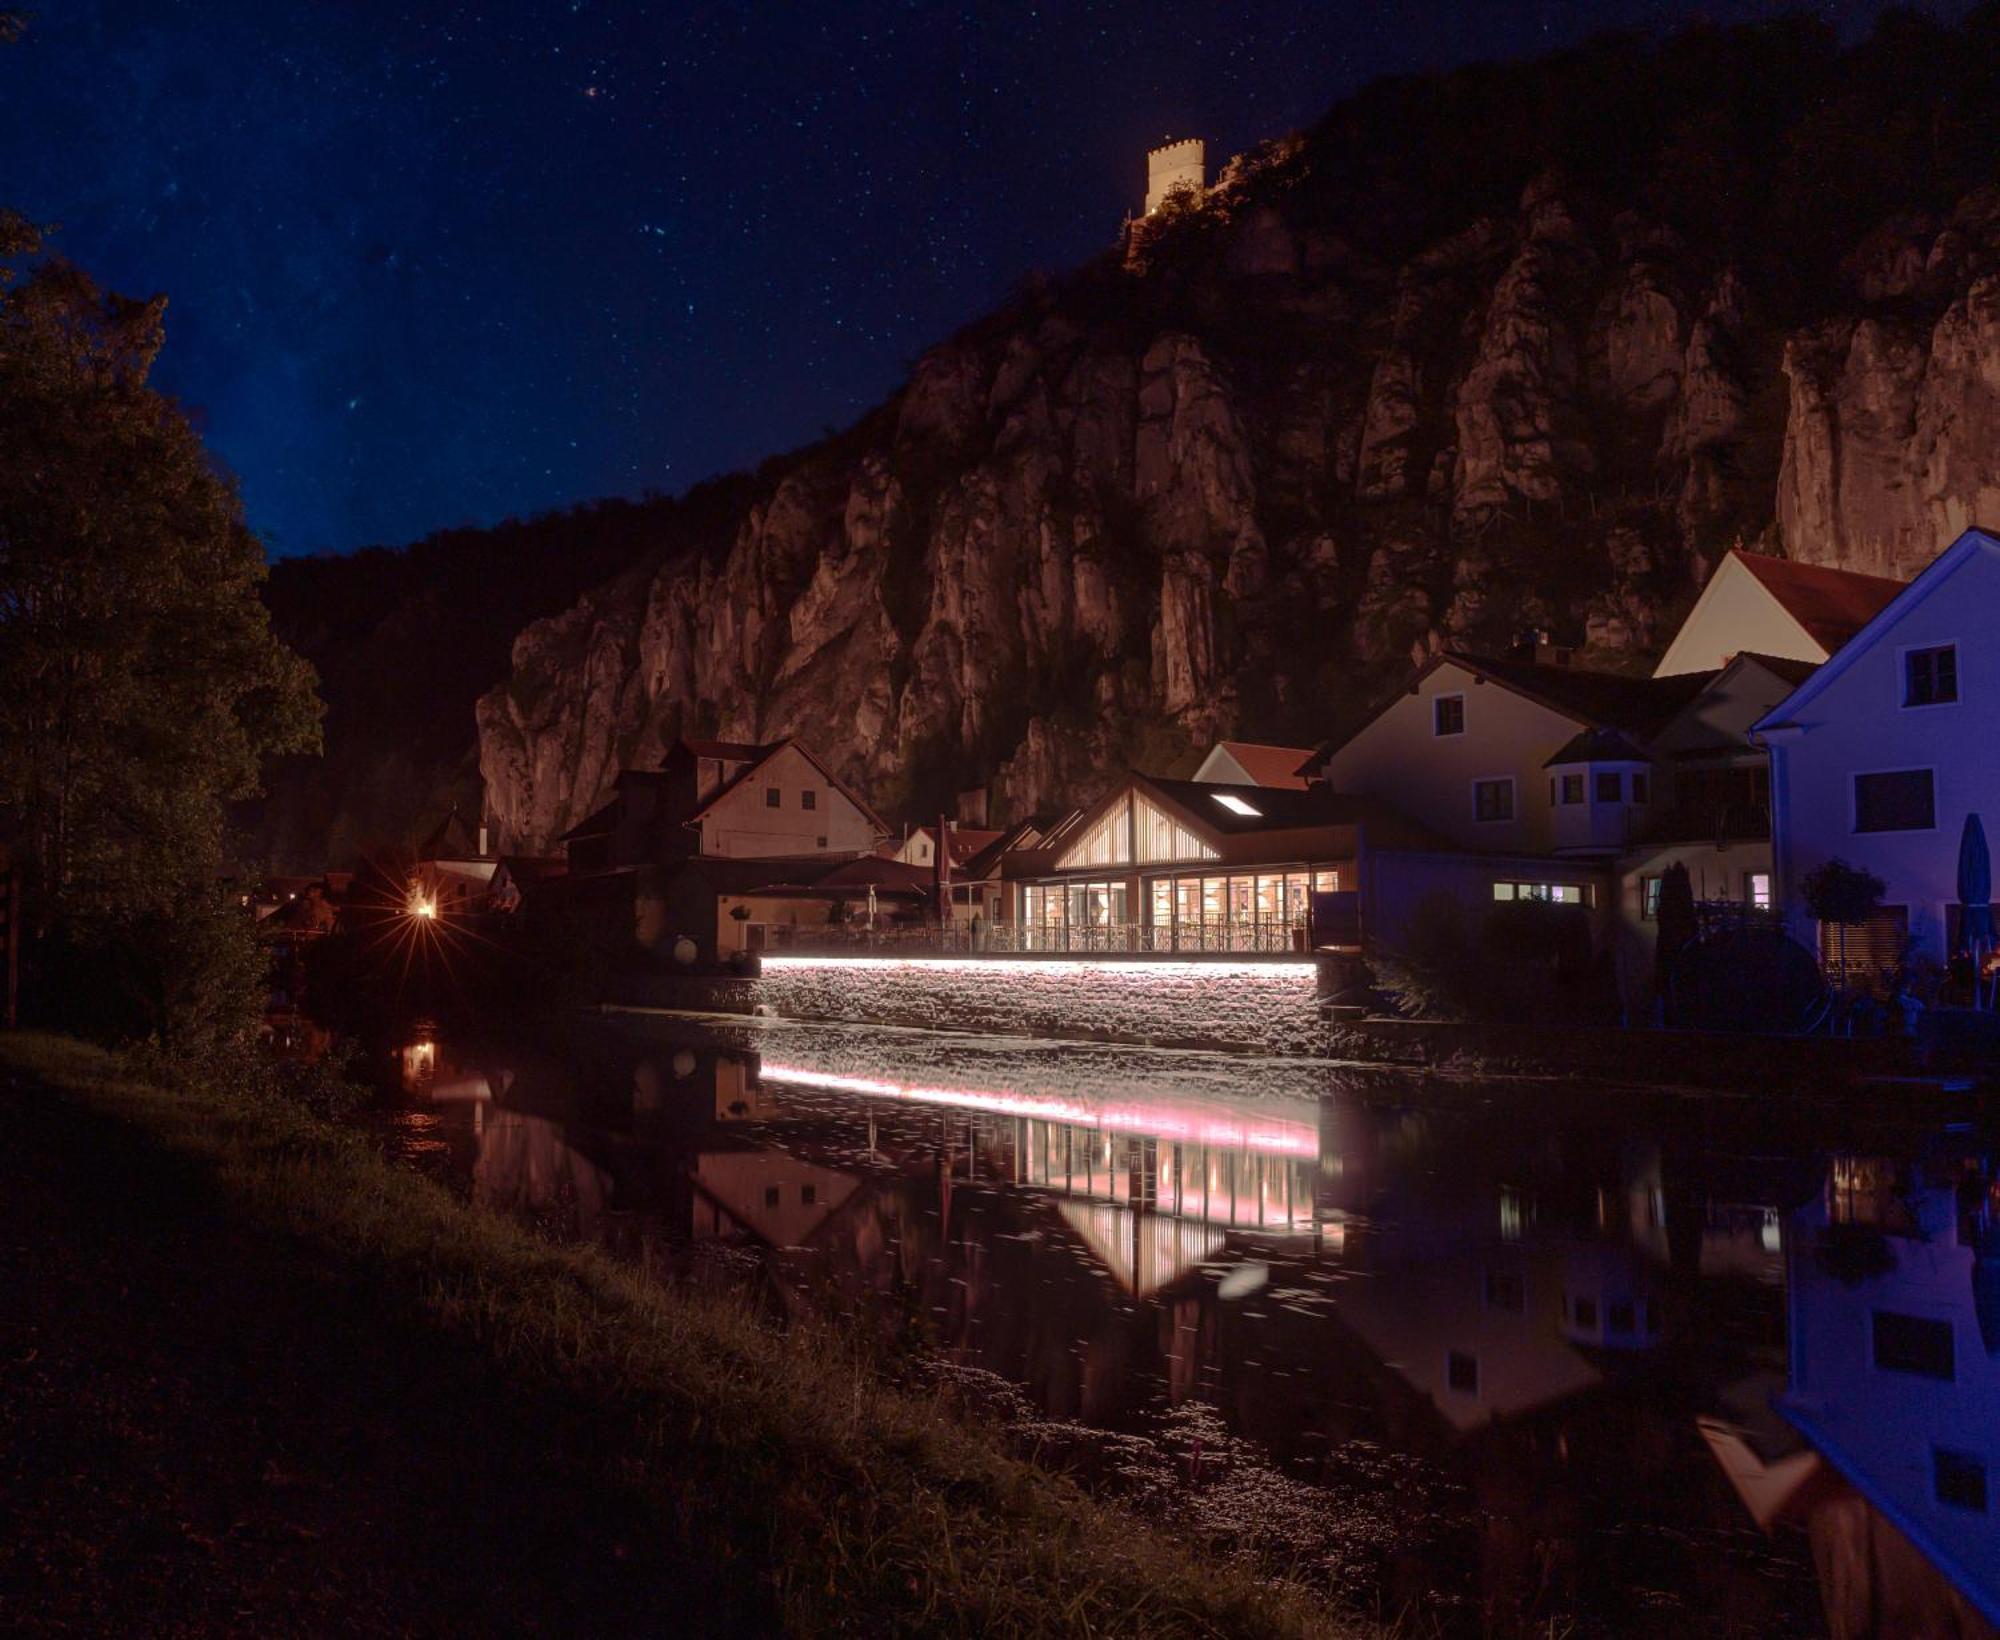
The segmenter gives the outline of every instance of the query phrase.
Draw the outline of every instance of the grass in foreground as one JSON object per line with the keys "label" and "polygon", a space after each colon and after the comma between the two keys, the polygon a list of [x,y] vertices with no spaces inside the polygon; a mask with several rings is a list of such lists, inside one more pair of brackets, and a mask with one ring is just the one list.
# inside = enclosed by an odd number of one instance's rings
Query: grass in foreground
{"label": "grass in foreground", "polygon": [[[579,1627],[679,1632],[689,1623],[804,1633],[1330,1634],[1344,1631],[1310,1598],[1198,1556],[1053,1476],[1010,1458],[942,1410],[888,1389],[834,1336],[779,1335],[730,1300],[663,1290],[592,1248],[552,1244],[381,1158],[365,1141],[272,1097],[227,1090],[167,1091],[95,1049],[45,1036],[0,1037],[0,1067],[29,1099],[48,1097],[101,1121],[135,1151],[138,1169],[181,1170],[206,1211],[275,1249],[282,1266],[349,1296],[408,1354],[411,1378],[447,1373],[534,1410],[494,1426],[557,1452],[561,1472],[593,1505],[573,1528],[629,1541],[656,1587],[621,1591],[638,1612],[576,1612]],[[512,1495],[482,1500],[494,1511],[533,1512],[556,1500]],[[220,1300],[255,1307],[255,1292]]]}

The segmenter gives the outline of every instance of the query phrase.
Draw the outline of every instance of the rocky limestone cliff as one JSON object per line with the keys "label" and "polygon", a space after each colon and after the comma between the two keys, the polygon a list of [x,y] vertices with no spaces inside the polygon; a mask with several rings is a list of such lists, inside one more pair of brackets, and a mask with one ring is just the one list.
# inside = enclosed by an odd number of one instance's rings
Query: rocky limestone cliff
{"label": "rocky limestone cliff", "polygon": [[[1831,129],[1822,110],[1770,129],[1716,128],[1706,89],[1756,68],[1757,92],[1812,108],[1874,94],[1880,65],[1789,25],[1645,51],[1626,42],[1498,75],[1572,135],[1465,127],[1464,104],[1485,82],[1457,76],[1368,92],[1313,132],[1238,161],[1199,206],[1167,208],[1100,264],[1034,289],[925,357],[895,399],[847,433],[771,465],[727,531],[659,550],[514,641],[511,676],[478,703],[479,755],[490,810],[511,845],[542,847],[601,800],[620,768],[652,764],[675,735],[802,736],[890,807],[928,813],[960,785],[990,785],[997,817],[1084,797],[1129,761],[1172,772],[1217,733],[1312,742],[1381,698],[1411,661],[1442,644],[1497,645],[1542,628],[1628,666],[1658,650],[1717,555],[1736,542],[1878,573],[1910,576],[1966,522],[2000,512],[2000,194],[1977,185],[1993,160],[1933,109],[1930,128],[1874,141],[1928,144],[1933,165],[1920,188],[1874,150],[1872,180],[1822,175],[1826,152],[1887,118],[1861,105]],[[1679,87],[1633,127],[1633,79]],[[1417,187],[1448,159],[1473,178],[1447,197]],[[1937,34],[1939,74],[1967,50],[1965,35]],[[1590,99],[1620,141],[1593,141]]]}

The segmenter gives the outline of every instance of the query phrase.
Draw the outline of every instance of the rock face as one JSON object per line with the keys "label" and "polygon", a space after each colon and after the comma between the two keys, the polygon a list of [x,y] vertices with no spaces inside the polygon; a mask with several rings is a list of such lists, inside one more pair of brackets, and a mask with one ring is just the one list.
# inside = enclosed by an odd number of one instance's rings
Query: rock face
{"label": "rock face", "polygon": [[[959,786],[988,785],[996,818],[1084,798],[1128,762],[1176,773],[1215,734],[1316,741],[1381,697],[1405,662],[1443,645],[1502,646],[1539,627],[1635,667],[1658,649],[1720,552],[1737,543],[1880,574],[1911,576],[1968,521],[2000,519],[2000,196],[1979,192],[1884,215],[1829,252],[1824,221],[1701,226],[1714,199],[1697,130],[1662,133],[1659,151],[1692,175],[1677,206],[1658,183],[1624,204],[1560,165],[1525,166],[1510,193],[1463,210],[1390,208],[1353,178],[1367,110],[1232,164],[1209,197],[1138,224],[1121,254],[1034,290],[922,358],[901,393],[850,431],[769,466],[725,526],[662,546],[514,641],[511,676],[478,702],[479,759],[490,811],[509,847],[543,847],[600,801],[621,768],[653,764],[675,735],[801,736],[890,808],[930,813]],[[1782,187],[1782,158],[1750,156],[1737,164]]]}

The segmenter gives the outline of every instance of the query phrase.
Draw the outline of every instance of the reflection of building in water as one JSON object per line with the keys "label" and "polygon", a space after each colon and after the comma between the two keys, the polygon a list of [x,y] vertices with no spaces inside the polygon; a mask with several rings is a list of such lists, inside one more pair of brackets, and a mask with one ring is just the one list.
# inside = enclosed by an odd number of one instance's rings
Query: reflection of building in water
{"label": "reflection of building in water", "polygon": [[1818,1560],[1841,1568],[1825,1585],[1830,1625],[1837,1631],[1971,1633],[1946,1592],[1929,1586],[1899,1538],[1913,1544],[1990,1623],[2000,1624],[2000,1529],[1993,1486],[2000,1453],[2000,1309],[1993,1304],[1996,1254],[1992,1200],[1982,1179],[1960,1192],[1955,1181],[1869,1159],[1842,1158],[1832,1168],[1825,1200],[1795,1217],[1790,1255],[1790,1386],[1777,1407],[1859,1497],[1840,1506],[1822,1505],[1810,1518]]}
{"label": "reflection of building in water", "polygon": [[856,1190],[860,1182],[852,1175],[817,1166],[784,1151],[761,1149],[705,1152],[696,1159],[694,1173],[693,1233],[698,1237],[724,1236],[745,1230],[775,1248],[804,1247]]}
{"label": "reflection of building in water", "polygon": [[1220,1253],[1228,1240],[1225,1231],[1197,1220],[1168,1217],[1110,1203],[1063,1200],[1056,1205],[1063,1220],[1125,1291],[1140,1297],[1150,1296]]}
{"label": "reflection of building in water", "polygon": [[570,1144],[562,1124],[502,1108],[492,1112],[479,1136],[477,1157],[473,1170],[473,1198],[483,1205],[516,1212],[563,1215],[566,1233],[591,1240],[600,1237],[613,1192],[611,1174]]}
{"label": "reflection of building in water", "polygon": [[1016,1182],[1127,1207],[1225,1227],[1269,1231],[1310,1231],[1314,1221],[1313,1185],[1316,1160],[1273,1148],[1254,1148],[1253,1128],[1236,1141],[1183,1143],[1150,1135],[1111,1132],[1078,1124],[1027,1118],[1020,1121]]}

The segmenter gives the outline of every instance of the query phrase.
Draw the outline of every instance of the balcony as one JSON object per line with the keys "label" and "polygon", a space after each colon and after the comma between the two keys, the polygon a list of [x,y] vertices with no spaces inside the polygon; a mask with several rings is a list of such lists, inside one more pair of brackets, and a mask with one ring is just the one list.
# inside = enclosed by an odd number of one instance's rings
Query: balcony
{"label": "balcony", "polygon": [[1720,843],[1763,841],[1771,838],[1771,821],[1768,803],[1760,800],[1674,802],[1642,819],[1634,819],[1632,842],[1660,844],[1705,842]]}

